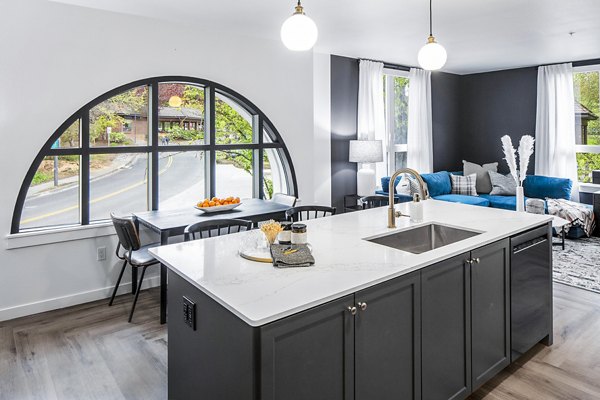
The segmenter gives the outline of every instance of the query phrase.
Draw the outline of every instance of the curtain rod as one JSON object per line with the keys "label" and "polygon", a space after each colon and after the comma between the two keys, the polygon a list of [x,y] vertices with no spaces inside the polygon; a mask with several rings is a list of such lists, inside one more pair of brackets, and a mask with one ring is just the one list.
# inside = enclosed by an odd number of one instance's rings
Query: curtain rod
{"label": "curtain rod", "polygon": [[385,62],[378,60],[369,59],[363,58],[359,58],[358,61],[363,60],[377,62],[382,63],[384,64],[384,68],[397,70],[406,71],[410,71],[410,67],[405,66],[396,64],[385,63]]}

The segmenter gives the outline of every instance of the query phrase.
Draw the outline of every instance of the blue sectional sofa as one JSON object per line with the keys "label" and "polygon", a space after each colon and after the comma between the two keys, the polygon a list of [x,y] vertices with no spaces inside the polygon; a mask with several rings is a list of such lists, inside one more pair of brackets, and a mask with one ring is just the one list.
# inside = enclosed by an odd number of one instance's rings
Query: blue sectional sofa
{"label": "blue sectional sofa", "polygon": [[[478,206],[489,207],[511,210],[516,210],[516,196],[512,196],[492,195],[483,193],[475,196],[452,194],[452,186],[449,174],[462,175],[462,172],[453,172],[441,171],[436,173],[422,174],[423,179],[426,183],[431,197],[437,200],[446,201]],[[569,199],[571,195],[572,183],[570,179],[550,177],[535,175],[529,175],[524,182],[524,189],[525,199],[530,198],[536,198],[540,199],[553,198]],[[400,194],[395,194],[396,201],[401,202],[410,201],[412,197]],[[382,188],[387,189],[389,186],[389,177],[381,178]],[[378,190],[378,194],[388,195],[387,190]],[[401,179],[397,178],[395,187]]]}

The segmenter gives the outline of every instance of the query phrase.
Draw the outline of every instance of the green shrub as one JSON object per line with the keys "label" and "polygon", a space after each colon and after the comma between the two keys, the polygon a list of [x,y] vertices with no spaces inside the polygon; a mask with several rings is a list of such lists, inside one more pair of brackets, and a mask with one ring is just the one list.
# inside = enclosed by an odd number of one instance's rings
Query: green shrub
{"label": "green shrub", "polygon": [[32,181],[31,186],[33,186],[47,182],[52,181],[54,177],[53,173],[49,173],[42,171],[37,171],[34,176]]}
{"label": "green shrub", "polygon": [[174,126],[167,130],[169,139],[172,140],[186,141],[190,141],[203,140],[204,136],[203,132],[198,130],[186,130],[180,126]]}

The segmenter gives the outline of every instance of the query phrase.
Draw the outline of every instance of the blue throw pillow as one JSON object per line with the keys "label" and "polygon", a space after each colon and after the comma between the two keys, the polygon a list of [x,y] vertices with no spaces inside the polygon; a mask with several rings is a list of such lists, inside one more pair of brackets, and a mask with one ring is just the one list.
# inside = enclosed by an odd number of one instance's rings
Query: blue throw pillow
{"label": "blue throw pillow", "polygon": [[[388,176],[381,178],[382,191],[388,194],[389,186],[390,177]],[[401,180],[402,178],[402,176],[398,176],[397,178],[396,176],[394,187],[394,194],[397,194],[396,189],[396,187]]]}
{"label": "blue throw pillow", "polygon": [[567,178],[548,177],[539,175],[528,175],[524,182],[524,193],[526,197],[543,199],[547,198],[556,199],[564,199],[569,200],[571,195],[572,185],[572,181]]}
{"label": "blue throw pillow", "polygon": [[430,197],[434,197],[442,195],[451,194],[452,188],[449,173],[446,171],[441,171],[439,172],[426,174],[422,174],[422,179],[426,182]]}

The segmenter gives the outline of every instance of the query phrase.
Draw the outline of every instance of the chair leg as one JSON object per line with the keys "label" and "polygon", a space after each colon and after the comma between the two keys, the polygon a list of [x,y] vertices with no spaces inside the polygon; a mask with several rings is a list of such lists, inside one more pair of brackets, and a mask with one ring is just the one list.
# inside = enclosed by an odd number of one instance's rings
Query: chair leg
{"label": "chair leg", "polygon": [[143,267],[141,275],[134,299],[129,317],[128,322],[131,322],[138,298],[141,288],[145,272],[148,266],[144,266],[146,267]]}
{"label": "chair leg", "polygon": [[115,297],[122,278],[122,277],[127,265],[127,260],[124,261],[124,262],[117,281],[110,300],[109,302],[109,306],[112,306],[113,302]]}

